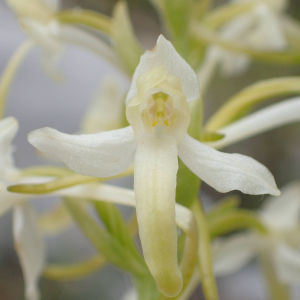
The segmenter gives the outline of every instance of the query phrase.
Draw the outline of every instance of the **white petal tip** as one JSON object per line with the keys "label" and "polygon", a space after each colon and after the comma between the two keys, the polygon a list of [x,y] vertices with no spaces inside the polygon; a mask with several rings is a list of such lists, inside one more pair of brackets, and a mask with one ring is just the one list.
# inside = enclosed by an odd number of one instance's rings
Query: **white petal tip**
{"label": "white petal tip", "polygon": [[276,196],[280,196],[281,195],[281,191],[278,189],[275,190],[271,193],[269,194]]}
{"label": "white petal tip", "polygon": [[41,137],[47,135],[49,138],[49,134],[51,134],[51,130],[52,131],[54,130],[48,127],[44,127],[46,128],[37,129],[28,133],[27,138],[30,144],[32,144],[36,148],[39,143],[39,137]]}

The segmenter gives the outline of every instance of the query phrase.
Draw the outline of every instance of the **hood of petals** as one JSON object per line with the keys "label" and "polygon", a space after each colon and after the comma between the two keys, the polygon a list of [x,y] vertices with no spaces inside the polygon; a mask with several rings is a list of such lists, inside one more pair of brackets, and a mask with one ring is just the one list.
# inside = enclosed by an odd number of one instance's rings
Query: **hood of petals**
{"label": "hood of petals", "polygon": [[171,102],[173,113],[178,114],[178,117],[174,118],[176,121],[166,128],[166,133],[173,135],[176,139],[178,144],[180,143],[187,131],[190,121],[190,114],[185,95],[184,95],[180,78],[176,76],[167,73],[167,69],[165,65],[160,65],[141,75],[137,80],[137,94],[129,102],[126,107],[126,116],[135,133],[135,138],[138,139],[148,131],[153,133],[156,131],[152,125],[146,126],[143,116],[149,107],[149,99],[153,98],[154,95],[163,92],[168,98],[172,99]]}
{"label": "hood of petals", "polygon": [[187,101],[195,100],[200,97],[200,93],[198,80],[196,75],[192,68],[188,64],[178,53],[173,46],[171,42],[166,39],[163,35],[160,35],[157,41],[157,43],[153,50],[147,51],[141,56],[140,62],[135,71],[133,77],[131,86],[126,98],[126,104],[131,99],[137,95],[138,91],[137,84],[138,86],[138,78],[145,73],[146,73],[154,68],[164,65],[166,68],[167,74],[176,76],[180,78],[182,86],[182,89]]}

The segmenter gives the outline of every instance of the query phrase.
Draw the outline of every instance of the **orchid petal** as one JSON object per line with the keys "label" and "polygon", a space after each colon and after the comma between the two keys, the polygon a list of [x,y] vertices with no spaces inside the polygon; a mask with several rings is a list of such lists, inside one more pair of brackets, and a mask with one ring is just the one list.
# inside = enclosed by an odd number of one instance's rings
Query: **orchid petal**
{"label": "orchid petal", "polygon": [[230,145],[264,132],[285,125],[300,121],[300,97],[296,97],[267,107],[249,115],[225,127],[221,128],[218,132],[225,135],[223,139],[207,144],[212,147],[219,149]]}
{"label": "orchid petal", "polygon": [[242,233],[240,234],[236,234],[231,237],[225,239],[219,243],[216,243],[213,249],[214,263],[214,268],[216,276],[222,276],[226,275],[231,274],[238,271],[244,267],[256,254],[258,250],[258,237],[248,233]]}
{"label": "orchid petal", "polygon": [[262,208],[260,216],[265,223],[272,228],[281,230],[292,229],[296,227],[299,223],[300,211],[300,181],[296,181],[289,184],[282,189],[282,194],[278,197],[270,197],[267,201]]}
{"label": "orchid petal", "polygon": [[29,142],[39,150],[48,154],[52,155],[63,162],[69,167],[76,172],[84,175],[96,177],[109,177],[120,173],[126,170],[133,161],[136,145],[131,126],[117,130],[89,135],[70,135],[62,133],[54,129],[48,128],[39,129],[29,133],[28,138]]}
{"label": "orchid petal", "polygon": [[255,160],[244,155],[223,153],[199,142],[188,135],[187,134],[184,138],[182,143],[178,145],[179,156],[189,169],[202,179],[204,181],[220,192],[227,192],[233,190],[239,190],[244,193],[253,194],[264,194],[268,193],[274,195],[278,195],[280,194],[273,177],[269,170],[264,166]]}
{"label": "orchid petal", "polygon": [[180,78],[182,85],[183,92],[185,96],[187,101],[198,99],[200,96],[199,85],[197,77],[195,73],[192,69],[187,63],[177,52],[173,46],[169,41],[165,39],[163,35],[160,35],[157,41],[156,47],[150,51],[146,51],[141,57],[140,63],[137,67],[133,76],[131,87],[127,95],[126,103],[135,96],[137,95],[137,80],[142,74],[146,73],[152,69],[161,65],[165,65],[167,72],[167,74],[176,76]]}
{"label": "orchid petal", "polygon": [[282,243],[276,249],[274,257],[274,261],[278,277],[281,282],[291,284],[300,284],[300,253],[299,249],[294,249],[287,245]]}
{"label": "orchid petal", "polygon": [[24,276],[25,284],[25,294],[26,300],[39,300],[38,281],[43,269],[45,262],[45,250],[42,235],[37,224],[37,218],[34,210],[27,202],[19,205],[15,206],[13,216],[13,232],[15,244],[15,248],[19,257],[20,262]]}
{"label": "orchid petal", "polygon": [[147,134],[139,140],[135,157],[135,166],[134,187],[136,198],[136,203],[137,217],[139,225],[139,232],[143,250],[144,257],[152,275],[155,279],[159,290],[168,297],[176,296],[181,291],[182,285],[182,276],[178,266],[177,257],[177,233],[175,221],[175,199],[176,177],[178,166],[176,139],[171,136],[165,134],[159,138],[155,136]]}

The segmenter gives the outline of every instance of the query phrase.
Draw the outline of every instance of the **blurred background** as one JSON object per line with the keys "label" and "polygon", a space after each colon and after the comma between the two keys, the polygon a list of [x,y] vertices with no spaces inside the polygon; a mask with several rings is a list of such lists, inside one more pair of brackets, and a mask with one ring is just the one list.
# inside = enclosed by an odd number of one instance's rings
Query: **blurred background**
{"label": "blurred background", "polygon": [[[102,80],[108,76],[118,76],[125,91],[129,86],[128,80],[118,73],[109,63],[90,52],[78,47],[67,46],[59,66],[65,78],[62,84],[55,83],[44,73],[39,64],[40,52],[37,48],[28,55],[17,75],[9,94],[6,116],[16,116],[21,127],[14,142],[16,146],[15,154],[16,165],[21,168],[45,162],[44,158],[39,156],[27,141],[27,132],[46,126],[53,127],[63,132],[74,133],[78,131],[81,119],[88,105],[95,95]],[[273,174],[279,187],[293,180],[300,179],[300,124],[283,127],[224,149],[227,152],[235,152],[251,156],[267,166]],[[98,300],[118,300],[131,283],[128,277],[112,267],[107,267],[82,280],[57,282],[44,279],[41,280],[42,299],[73,300],[81,299]],[[215,74],[205,99],[205,120],[224,102],[243,87],[263,79],[288,75],[300,75],[300,67],[275,66],[259,63],[254,63],[244,75],[233,78],[225,78]],[[11,224],[11,212],[0,218],[0,300],[23,300],[23,280],[20,268],[13,246]],[[264,284],[257,265],[254,261],[249,267],[233,275],[218,279],[221,300],[266,300]],[[74,226],[61,236],[47,237],[48,262],[75,262],[89,256],[95,251]],[[161,30],[159,19],[151,4],[145,0],[127,0],[136,33],[142,44],[148,49],[152,48]],[[4,0],[0,0],[0,73],[3,71],[7,62],[16,48],[27,37],[22,31],[13,13],[8,7]],[[62,6],[66,8],[77,6],[95,10],[110,16],[115,0],[64,0]],[[211,205],[224,196],[204,184],[202,193],[206,204]],[[247,196],[241,194],[243,207],[257,209],[263,202],[262,196]],[[54,206],[58,199],[49,198],[33,201],[40,211],[45,211]],[[292,0],[288,12],[295,18],[300,20],[300,1]],[[204,299],[199,287],[191,299]],[[294,288],[295,299],[300,299],[300,290]],[[117,184],[132,186],[132,180]],[[226,1],[213,1],[216,6]]]}

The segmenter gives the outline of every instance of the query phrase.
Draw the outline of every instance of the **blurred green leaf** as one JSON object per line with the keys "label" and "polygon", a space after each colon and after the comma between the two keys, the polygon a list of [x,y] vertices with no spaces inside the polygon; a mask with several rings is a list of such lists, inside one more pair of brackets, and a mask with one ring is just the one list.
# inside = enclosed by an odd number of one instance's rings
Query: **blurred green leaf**
{"label": "blurred green leaf", "polygon": [[[198,193],[199,188],[200,184],[200,179],[194,173],[190,171],[188,167],[179,159],[179,167],[177,176],[176,199],[177,203],[190,208],[192,205]],[[194,101],[190,105],[191,117],[191,121],[188,130],[189,135],[198,140],[201,140],[202,131],[203,109],[203,99],[201,98]]]}
{"label": "blurred green leaf", "polygon": [[211,142],[219,140],[223,138],[224,136],[225,135],[217,132],[207,131],[204,130],[203,133],[203,141],[207,142]]}
{"label": "blurred green leaf", "polygon": [[124,221],[117,207],[113,203],[94,201],[95,208],[99,216],[105,225],[109,233],[119,240],[118,241],[131,251],[135,255],[139,258],[140,256],[128,230],[127,226]]}
{"label": "blurred green leaf", "polygon": [[83,203],[77,200],[66,198],[65,203],[71,214],[74,219],[82,231],[99,252],[101,254],[105,257],[106,260],[118,267],[125,270],[130,272],[137,276],[139,274],[147,274],[147,268],[144,261],[141,257],[137,258],[134,254],[117,239],[113,236],[107,231],[101,228],[97,223],[85,210],[82,205]]}
{"label": "blurred green leaf", "polygon": [[111,34],[111,18],[98,12],[92,11],[93,10],[78,9],[75,9],[71,10],[67,10],[59,11],[56,16],[56,17],[60,22],[68,24],[78,24],[85,25],[94,29],[99,30],[109,35]]}

